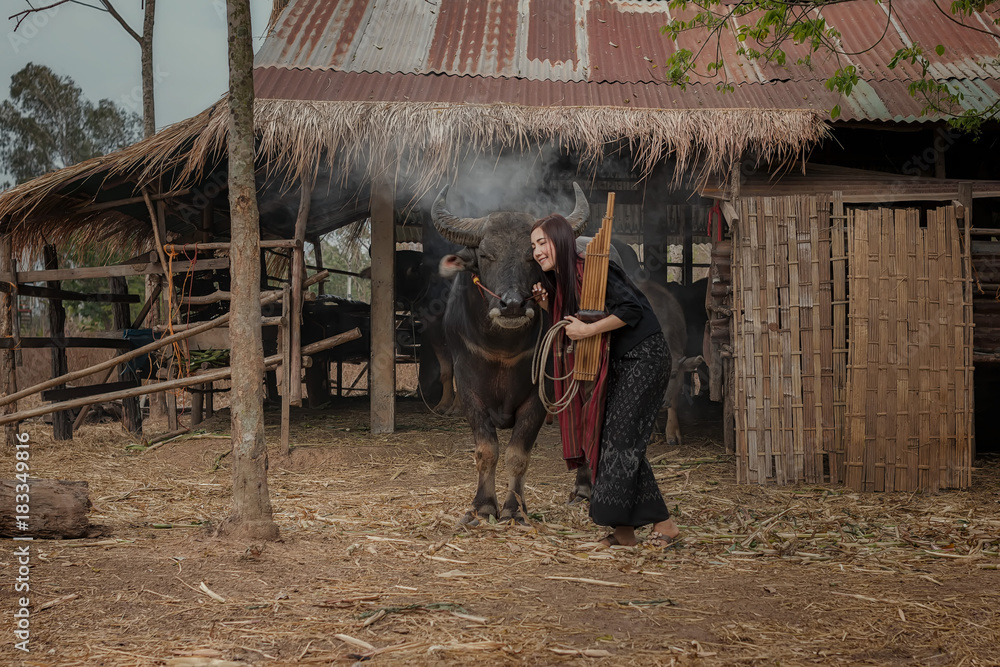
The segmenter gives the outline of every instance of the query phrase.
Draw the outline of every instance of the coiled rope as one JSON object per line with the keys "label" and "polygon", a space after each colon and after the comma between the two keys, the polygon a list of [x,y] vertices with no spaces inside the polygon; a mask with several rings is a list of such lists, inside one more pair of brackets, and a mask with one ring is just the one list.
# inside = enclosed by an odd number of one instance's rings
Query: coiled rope
{"label": "coiled rope", "polygon": [[[532,381],[537,383],[539,397],[547,412],[554,415],[563,412],[570,404],[576,396],[579,390],[579,382],[575,377],[572,369],[562,376],[549,375],[545,370],[548,360],[551,355],[555,339],[559,332],[569,324],[569,320],[561,320],[552,326],[543,337],[539,328],[539,340],[537,341],[532,362]],[[564,395],[558,400],[549,397],[545,389],[545,380],[556,382],[568,381]]]}

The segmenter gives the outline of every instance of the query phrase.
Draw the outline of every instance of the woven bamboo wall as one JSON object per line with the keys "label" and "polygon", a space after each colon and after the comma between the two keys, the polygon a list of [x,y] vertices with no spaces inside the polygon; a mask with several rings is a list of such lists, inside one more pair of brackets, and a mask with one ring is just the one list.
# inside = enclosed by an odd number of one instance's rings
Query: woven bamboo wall
{"label": "woven bamboo wall", "polygon": [[919,211],[882,209],[854,211],[849,251],[850,281],[850,350],[846,414],[847,485],[863,491],[909,491],[967,487],[971,482],[972,428],[972,321],[963,244],[954,206],[927,212],[927,227],[921,227]]}
{"label": "woven bamboo wall", "polygon": [[845,482],[857,490],[930,489],[968,485],[971,465],[971,319],[966,260],[953,207],[932,212],[927,228],[921,228],[917,211],[845,211],[837,193],[831,199],[810,196],[741,199],[740,222],[734,228],[733,296],[737,477],[741,483]]}
{"label": "woven bamboo wall", "polygon": [[[737,478],[742,482],[841,481],[844,455],[839,427],[837,386],[843,387],[846,359],[843,338],[834,336],[834,320],[838,316],[846,333],[844,314],[836,309],[832,275],[843,260],[843,236],[838,244],[831,236],[831,201],[823,197],[797,197],[741,199],[740,223],[734,229],[734,332],[737,438]],[[843,294],[840,294],[839,310],[843,310]]]}

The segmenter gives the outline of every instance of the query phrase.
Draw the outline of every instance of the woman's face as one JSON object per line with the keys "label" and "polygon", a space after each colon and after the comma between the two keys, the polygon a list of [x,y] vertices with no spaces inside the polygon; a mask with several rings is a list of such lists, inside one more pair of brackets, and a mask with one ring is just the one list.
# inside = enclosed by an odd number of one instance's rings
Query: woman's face
{"label": "woman's face", "polygon": [[545,233],[541,228],[536,228],[531,233],[531,243],[533,258],[539,265],[543,271],[552,271],[555,267],[555,250],[550,238]]}

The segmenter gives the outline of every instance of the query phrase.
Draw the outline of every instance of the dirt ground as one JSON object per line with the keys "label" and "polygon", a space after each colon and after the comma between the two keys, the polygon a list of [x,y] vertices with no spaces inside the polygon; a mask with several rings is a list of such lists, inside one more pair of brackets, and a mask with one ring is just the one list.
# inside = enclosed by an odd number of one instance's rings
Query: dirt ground
{"label": "dirt ground", "polygon": [[[471,434],[464,421],[429,415],[420,400],[400,401],[396,434],[378,437],[367,433],[367,401],[345,399],[325,411],[295,411],[290,458],[278,453],[278,412],[269,412],[270,491],[281,540],[271,543],[218,539],[210,528],[230,513],[231,481],[227,413],[219,413],[199,432],[146,451],[113,425],[85,427],[74,442],[54,443],[42,422],[27,423],[33,476],[89,481],[94,535],[86,539],[31,542],[30,654],[14,648],[16,548],[26,543],[4,540],[0,560],[0,663],[15,665],[149,665],[382,664],[803,665],[807,664],[1000,665],[1000,457],[980,456],[969,491],[936,494],[859,494],[830,486],[756,487],[735,485],[734,463],[717,440],[714,416],[685,422],[686,444],[676,449],[655,441],[648,450],[663,492],[685,536],[676,548],[602,548],[595,542],[607,532],[589,522],[585,507],[565,504],[572,480],[561,459],[556,425],[543,427],[529,471],[527,502],[532,524],[455,528],[475,489]],[[7,452],[0,477],[13,478],[14,457]]]}

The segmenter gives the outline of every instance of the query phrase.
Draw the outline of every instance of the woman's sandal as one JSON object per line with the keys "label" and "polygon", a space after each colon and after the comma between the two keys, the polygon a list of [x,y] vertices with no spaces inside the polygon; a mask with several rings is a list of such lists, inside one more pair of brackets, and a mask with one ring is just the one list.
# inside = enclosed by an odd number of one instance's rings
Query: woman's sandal
{"label": "woman's sandal", "polygon": [[616,537],[614,533],[611,533],[599,541],[599,543],[609,548],[613,546],[621,546],[621,544]]}
{"label": "woman's sandal", "polygon": [[653,530],[645,541],[646,544],[658,548],[667,548],[678,545],[680,536],[672,537],[664,535]]}

